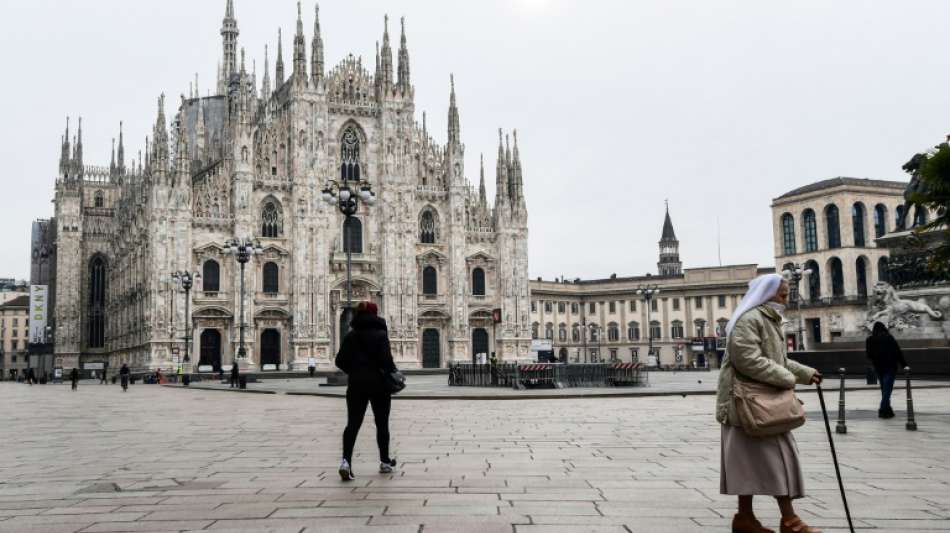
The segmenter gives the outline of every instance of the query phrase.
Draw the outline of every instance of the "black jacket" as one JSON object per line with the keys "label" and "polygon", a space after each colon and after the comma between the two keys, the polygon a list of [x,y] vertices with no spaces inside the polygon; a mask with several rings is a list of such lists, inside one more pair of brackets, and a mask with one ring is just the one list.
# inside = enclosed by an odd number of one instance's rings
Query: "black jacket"
{"label": "black jacket", "polygon": [[867,356],[871,361],[875,371],[879,373],[886,372],[893,372],[908,365],[895,338],[887,332],[883,334],[872,335],[867,338],[866,343],[866,352]]}
{"label": "black jacket", "polygon": [[335,365],[348,375],[350,385],[375,390],[383,390],[383,372],[393,372],[397,370],[392,357],[386,321],[374,315],[364,313],[356,316],[351,323],[352,330],[344,337],[340,350],[335,359]]}
{"label": "black jacket", "polygon": [[130,374],[130,370],[127,366],[123,366],[120,370],[120,375],[125,376],[129,375]]}

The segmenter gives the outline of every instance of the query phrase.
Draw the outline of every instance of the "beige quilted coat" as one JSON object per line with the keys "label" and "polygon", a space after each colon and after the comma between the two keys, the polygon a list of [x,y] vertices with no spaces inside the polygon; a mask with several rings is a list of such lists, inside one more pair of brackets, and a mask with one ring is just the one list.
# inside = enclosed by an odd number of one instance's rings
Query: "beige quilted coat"
{"label": "beige quilted coat", "polygon": [[756,381],[782,388],[793,388],[796,383],[808,384],[816,370],[787,358],[785,342],[781,326],[781,316],[774,310],[766,305],[762,305],[748,311],[738,319],[728,340],[726,355],[723,359],[718,384],[716,418],[720,423],[740,426],[732,397],[732,390],[737,370],[743,375]]}

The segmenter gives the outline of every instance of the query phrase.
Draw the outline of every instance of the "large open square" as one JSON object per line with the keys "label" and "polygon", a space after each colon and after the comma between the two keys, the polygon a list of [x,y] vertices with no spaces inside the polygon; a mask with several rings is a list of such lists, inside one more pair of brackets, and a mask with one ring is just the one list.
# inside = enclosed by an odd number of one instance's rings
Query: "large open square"
{"label": "large open square", "polygon": [[[734,499],[719,495],[719,428],[712,415],[712,396],[519,400],[394,400],[392,420],[393,446],[401,465],[393,475],[377,475],[374,432],[370,415],[360,435],[355,460],[356,482],[342,483],[337,474],[345,405],[339,398],[250,394],[136,385],[124,394],[118,386],[82,382],[75,393],[65,385],[32,386],[0,382],[0,401],[6,407],[0,456],[0,532],[230,531],[531,532],[632,532],[637,533],[727,531]],[[848,433],[836,438],[856,529],[885,532],[950,530],[950,466],[945,462],[950,434],[950,388],[917,390],[918,432],[905,432],[902,408],[896,419],[876,419],[876,391],[848,392]],[[802,517],[827,531],[847,530],[816,395],[804,392],[810,422],[796,432],[804,463],[808,497],[797,504]],[[775,503],[760,497],[755,506],[766,526],[778,527]],[[828,405],[837,406],[837,394],[827,393]]]}

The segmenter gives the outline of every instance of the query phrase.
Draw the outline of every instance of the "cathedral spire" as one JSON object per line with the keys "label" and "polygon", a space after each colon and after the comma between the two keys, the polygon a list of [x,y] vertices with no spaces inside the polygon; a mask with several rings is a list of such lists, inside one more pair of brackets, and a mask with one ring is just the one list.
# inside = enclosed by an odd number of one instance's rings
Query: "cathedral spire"
{"label": "cathedral spire", "polygon": [[115,176],[116,171],[116,167],[115,156],[116,158],[115,149],[115,139],[114,137],[110,140],[112,141],[111,148],[110,172],[110,176]]}
{"label": "cathedral spire", "polygon": [[314,35],[312,40],[311,61],[312,80],[315,88],[324,76],[324,52],[319,19],[319,3],[315,5]]}
{"label": "cathedral spire", "polygon": [[69,118],[67,115],[66,122],[65,133],[61,140],[61,149],[59,165],[60,176],[64,178],[68,177],[70,166],[70,145],[69,122]]}
{"label": "cathedral spire", "polygon": [[460,125],[459,114],[457,106],[454,79],[454,74],[450,74],[450,101],[448,113],[448,142],[449,146],[457,146],[460,142]]}
{"label": "cathedral spire", "polygon": [[507,205],[509,197],[508,184],[509,180],[508,173],[508,165],[506,160],[502,130],[500,127],[498,131],[499,139],[496,173],[496,191],[495,206],[497,210],[501,206]]}
{"label": "cathedral spire", "polygon": [[83,160],[82,128],[82,118],[81,115],[78,119],[78,129],[74,152],[74,164],[76,168],[76,174],[80,177],[82,177],[84,173]]}
{"label": "cathedral spire", "polygon": [[282,33],[281,28],[278,28],[278,39],[277,52],[276,67],[275,90],[277,90],[283,85],[284,79],[284,65],[282,57]]}
{"label": "cathedral spire", "polygon": [[[223,78],[226,85],[230,80],[232,74],[236,73],[236,64],[237,42],[239,33],[236,20],[234,16],[234,11],[233,0],[227,0],[226,11],[222,24],[221,32],[223,43]],[[198,93],[199,98],[201,93]]]}
{"label": "cathedral spire", "polygon": [[479,206],[482,210],[486,209],[487,205],[487,198],[485,181],[484,158],[484,154],[480,154],[480,172],[479,195]]}
{"label": "cathedral spire", "polygon": [[117,169],[120,175],[125,173],[125,154],[123,136],[123,122],[120,120],[119,135],[117,157]]}
{"label": "cathedral spire", "polygon": [[268,48],[266,44],[265,45],[264,72],[262,83],[262,90],[261,99],[267,100],[270,96],[271,89],[270,86],[269,61],[268,54]]}
{"label": "cathedral spire", "polygon": [[163,92],[158,99],[158,114],[153,132],[152,156],[150,161],[158,173],[162,172],[167,168],[168,158],[168,135],[166,125],[166,120],[164,106],[165,96]]}
{"label": "cathedral spire", "polygon": [[388,14],[384,16],[384,31],[381,52],[381,56],[382,84],[383,88],[388,90],[392,86],[393,78],[392,57],[392,53],[390,45],[390,40],[388,30]]}
{"label": "cathedral spire", "polygon": [[513,189],[511,192],[513,202],[518,205],[523,204],[523,185],[522,172],[518,144],[517,128],[512,133],[514,142],[511,167]]}
{"label": "cathedral spire", "polygon": [[410,74],[409,57],[405,29],[405,18],[401,16],[400,21],[401,26],[400,47],[398,57],[398,78],[397,82],[400,90],[403,94],[408,94],[410,89]]}
{"label": "cathedral spire", "polygon": [[305,37],[303,31],[302,13],[301,2],[297,1],[298,13],[296,31],[294,38],[293,65],[293,76],[296,84],[306,85],[307,81],[306,64],[306,54]]}

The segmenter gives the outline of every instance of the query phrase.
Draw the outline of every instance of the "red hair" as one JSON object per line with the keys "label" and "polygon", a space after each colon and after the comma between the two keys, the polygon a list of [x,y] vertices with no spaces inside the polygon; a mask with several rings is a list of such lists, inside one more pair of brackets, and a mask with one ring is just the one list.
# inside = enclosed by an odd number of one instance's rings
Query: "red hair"
{"label": "red hair", "polygon": [[370,314],[377,317],[378,312],[378,308],[376,304],[372,302],[368,301],[363,301],[358,304],[356,308],[357,314],[364,314],[362,313]]}

